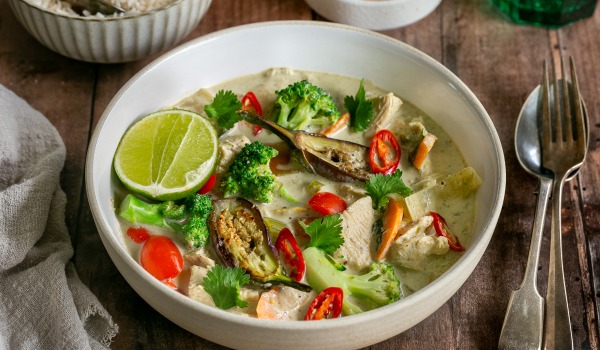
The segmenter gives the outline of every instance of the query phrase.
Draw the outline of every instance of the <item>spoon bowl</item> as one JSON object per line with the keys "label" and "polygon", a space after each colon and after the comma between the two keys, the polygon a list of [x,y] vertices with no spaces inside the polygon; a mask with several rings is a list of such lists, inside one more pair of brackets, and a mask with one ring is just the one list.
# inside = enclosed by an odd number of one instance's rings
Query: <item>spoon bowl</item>
{"label": "spoon bowl", "polygon": [[[537,86],[530,94],[526,100],[521,110],[516,124],[515,135],[515,147],[517,158],[523,169],[533,176],[553,179],[553,173],[543,168],[541,164],[541,149],[538,124],[538,104],[540,96],[541,87]],[[585,118],[585,131],[589,130],[586,105],[582,100],[582,107]],[[577,173],[577,169],[570,174],[568,180],[571,180]],[[562,90],[562,80],[559,80],[559,90]],[[589,147],[589,137],[585,139]],[[553,97],[551,94],[550,99],[552,104]]]}

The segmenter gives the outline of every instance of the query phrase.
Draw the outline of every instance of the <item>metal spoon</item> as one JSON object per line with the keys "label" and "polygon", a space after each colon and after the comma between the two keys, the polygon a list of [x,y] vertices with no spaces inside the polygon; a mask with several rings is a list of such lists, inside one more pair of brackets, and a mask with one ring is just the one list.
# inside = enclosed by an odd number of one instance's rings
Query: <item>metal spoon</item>
{"label": "metal spoon", "polygon": [[66,0],[71,6],[73,10],[79,14],[83,14],[83,11],[86,10],[92,14],[100,13],[104,15],[111,15],[117,13],[124,13],[125,10],[105,0]]}
{"label": "metal spoon", "polygon": [[[544,220],[553,178],[552,173],[542,168],[541,163],[541,150],[538,125],[538,113],[540,86],[534,89],[525,102],[521,110],[516,124],[515,135],[515,146],[517,158],[522,167],[530,174],[538,178],[538,198],[535,212],[528,260],[523,281],[518,289],[512,292],[501,332],[498,349],[542,349],[544,318],[544,299],[539,293],[537,287],[537,273]],[[579,168],[571,173],[567,180],[571,180],[577,173]],[[584,113],[587,117],[586,105],[582,103]]]}

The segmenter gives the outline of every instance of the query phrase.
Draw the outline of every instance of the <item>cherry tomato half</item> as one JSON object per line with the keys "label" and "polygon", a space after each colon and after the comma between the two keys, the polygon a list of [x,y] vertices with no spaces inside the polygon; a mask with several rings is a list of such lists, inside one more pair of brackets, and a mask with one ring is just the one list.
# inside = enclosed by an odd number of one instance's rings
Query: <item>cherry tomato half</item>
{"label": "cherry tomato half", "polygon": [[345,200],[334,194],[329,192],[316,192],[308,202],[308,205],[315,211],[322,215],[327,215],[339,213],[343,212],[347,208],[347,204]]}
{"label": "cherry tomato half", "polygon": [[290,277],[297,281],[301,281],[305,271],[305,264],[302,252],[289,228],[285,228],[280,231],[275,245],[277,249],[282,255]]}
{"label": "cherry tomato half", "polygon": [[148,238],[142,247],[140,259],[140,262],[143,268],[156,278],[161,281],[177,277],[183,268],[183,258],[179,249],[169,237],[155,235]]}
{"label": "cherry tomato half", "polygon": [[338,287],[330,287],[325,289],[315,297],[315,298],[311,303],[303,320],[319,320],[329,318],[336,318],[340,316],[342,311],[343,297],[343,290]]}
{"label": "cherry tomato half", "polygon": [[399,144],[392,132],[386,129],[384,129],[377,132],[371,142],[369,154],[372,173],[378,173],[388,175],[392,173],[397,169],[401,156],[401,149]]}
{"label": "cherry tomato half", "polygon": [[455,235],[454,237],[448,232],[448,228],[445,219],[439,214],[434,212],[430,212],[430,214],[433,218],[433,225],[437,235],[447,238],[450,249],[457,252],[461,252],[465,250],[465,249]]}

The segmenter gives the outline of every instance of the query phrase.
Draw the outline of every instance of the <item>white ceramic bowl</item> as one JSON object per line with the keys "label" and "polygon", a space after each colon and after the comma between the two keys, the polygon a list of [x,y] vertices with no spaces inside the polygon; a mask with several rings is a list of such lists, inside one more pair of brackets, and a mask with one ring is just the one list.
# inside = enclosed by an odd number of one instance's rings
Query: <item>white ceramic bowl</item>
{"label": "white ceramic bowl", "polygon": [[306,3],[320,15],[332,21],[351,25],[373,30],[387,30],[409,25],[418,21],[425,17],[436,9],[442,0],[305,0]]}
{"label": "white ceramic bowl", "polygon": [[[92,213],[104,245],[113,261],[126,280],[152,307],[178,325],[204,338],[229,347],[241,349],[347,349],[364,347],[389,338],[417,324],[445,303],[458,289],[472,272],[487,247],[494,230],[503,202],[506,178],[503,152],[495,129],[487,113],[472,92],[444,66],[412,47],[383,35],[343,25],[314,22],[293,21],[256,24],[228,29],[199,38],[167,53],[142,70],[121,89],[108,106],[94,132],[89,149],[86,168],[86,187]],[[284,66],[299,69],[330,72],[368,79],[410,101],[434,118],[456,142],[468,164],[474,167],[484,181],[477,194],[477,214],[473,241],[459,261],[439,278],[418,292],[390,305],[358,315],[316,322],[260,320],[236,315],[204,305],[171,290],[143,270],[127,251],[115,212],[113,199],[118,183],[112,168],[112,159],[121,136],[134,120],[153,111],[169,106],[198,89],[238,76]],[[340,60],[338,52],[344,52],[345,60]]]}
{"label": "white ceramic bowl", "polygon": [[23,0],[8,0],[10,5],[16,17],[29,33],[45,46],[58,53],[73,59],[98,63],[117,63],[138,60],[172,46],[188,34],[195,28],[210,6],[212,0],[180,0],[168,6],[138,15],[106,18],[73,16],[54,13],[31,4]]}

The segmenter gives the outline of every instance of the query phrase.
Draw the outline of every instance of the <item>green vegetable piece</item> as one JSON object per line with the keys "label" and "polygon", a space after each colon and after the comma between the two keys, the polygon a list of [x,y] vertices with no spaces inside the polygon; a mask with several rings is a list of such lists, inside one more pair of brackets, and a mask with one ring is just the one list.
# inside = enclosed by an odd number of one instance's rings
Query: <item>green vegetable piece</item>
{"label": "green vegetable piece", "polygon": [[300,221],[300,224],[311,238],[308,246],[320,249],[329,254],[333,254],[344,242],[341,225],[342,221],[340,214],[332,214],[316,220],[307,225]]}
{"label": "green vegetable piece", "polygon": [[246,307],[249,303],[240,298],[240,291],[241,287],[250,282],[250,277],[242,268],[227,268],[220,265],[214,265],[207,273],[202,282],[206,292],[210,294],[216,306],[222,309],[229,309],[236,306],[241,307]]}
{"label": "green vegetable piece", "polygon": [[270,160],[278,154],[277,150],[258,141],[245,145],[244,147],[232,162],[227,172],[221,180],[220,189],[225,197],[230,197],[236,195],[240,195],[244,198],[260,202],[267,203],[272,201],[277,186],[276,177],[272,172],[269,166]]}
{"label": "green vegetable piece", "polygon": [[214,100],[211,104],[205,105],[204,110],[208,116],[216,121],[218,127],[224,129],[230,129],[242,118],[238,115],[237,111],[241,109],[242,105],[236,95],[231,91],[219,90],[215,96]]}
{"label": "green vegetable piece", "polygon": [[276,123],[285,128],[291,130],[305,130],[311,126],[317,126],[322,127],[332,124],[340,118],[340,114],[331,95],[326,91],[319,87],[312,84],[306,80],[303,80],[292,84],[282,90],[276,91],[277,97],[275,104]]}
{"label": "green vegetable piece", "polygon": [[349,96],[345,96],[344,103],[346,109],[350,115],[350,126],[354,128],[357,131],[362,131],[368,128],[374,115],[373,102],[366,99],[366,95],[364,87],[364,80],[361,80],[359,88],[355,97]]}
{"label": "green vegetable piece", "polygon": [[278,181],[278,187],[277,194],[282,198],[291,203],[295,204],[300,203],[300,201],[292,195],[282,183]]}
{"label": "green vegetable piece", "polygon": [[209,235],[208,220],[209,216],[213,209],[211,197],[207,195],[201,195],[196,193],[184,199],[182,205],[172,201],[168,201],[160,203],[147,203],[130,194],[126,196],[121,204],[119,211],[119,215],[126,220],[134,224],[145,224],[172,229],[182,234],[184,239],[190,247],[203,247],[208,241]]}
{"label": "green vegetable piece", "polygon": [[321,190],[324,186],[324,184],[316,180],[312,180],[306,187],[309,194],[313,195]]}
{"label": "green vegetable piece", "polygon": [[402,170],[396,170],[395,172],[389,175],[376,174],[371,177],[368,182],[365,183],[365,188],[367,193],[373,200],[374,205],[376,209],[381,209],[385,207],[389,201],[389,194],[398,194],[404,197],[411,195],[412,191],[402,180]]}
{"label": "green vegetable piece", "polygon": [[168,227],[168,226],[161,212],[161,204],[153,204],[143,201],[131,194],[128,194],[123,200],[119,209],[119,216],[131,223],[136,224],[141,223],[161,227]]}
{"label": "green vegetable piece", "polygon": [[344,292],[344,298],[342,310],[345,315],[351,315],[374,309],[391,303],[402,298],[401,284],[396,275],[392,266],[382,262],[372,262],[365,274],[361,275],[356,275],[337,270],[335,266],[330,262],[326,253],[315,247],[309,247],[303,251],[306,268],[306,279],[313,289],[318,292],[333,286],[342,288]]}
{"label": "green vegetable piece", "polygon": [[467,167],[457,173],[447,176],[435,178],[435,184],[427,187],[403,199],[405,208],[408,215],[413,221],[427,214],[431,211],[440,211],[440,208],[436,208],[434,204],[446,200],[452,200],[457,201],[467,197],[478,189],[482,182],[482,180],[473,168]]}

